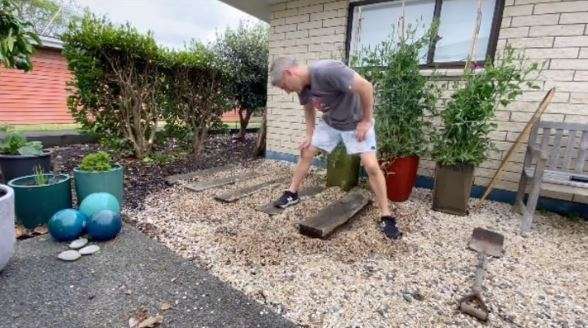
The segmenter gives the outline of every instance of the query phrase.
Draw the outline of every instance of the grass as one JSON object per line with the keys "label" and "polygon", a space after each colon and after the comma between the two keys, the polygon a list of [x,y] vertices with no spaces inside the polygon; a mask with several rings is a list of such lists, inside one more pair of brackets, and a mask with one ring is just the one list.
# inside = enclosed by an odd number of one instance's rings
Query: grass
{"label": "grass", "polygon": [[45,131],[52,131],[73,130],[77,130],[81,125],[73,123],[71,124],[42,124],[10,125],[11,130],[17,132]]}
{"label": "grass", "polygon": [[[20,132],[45,131],[55,131],[72,130],[76,130],[80,128],[80,125],[76,123],[66,124],[51,124],[47,123],[41,124],[23,124],[9,125],[0,123],[0,126],[5,127],[9,127],[11,131]],[[248,125],[248,128],[261,128],[261,117],[252,117]],[[237,122],[225,122],[224,125],[229,129],[239,129],[241,123]],[[165,123],[163,122],[158,125],[160,129],[164,127]],[[0,132],[4,132],[1,128]]]}

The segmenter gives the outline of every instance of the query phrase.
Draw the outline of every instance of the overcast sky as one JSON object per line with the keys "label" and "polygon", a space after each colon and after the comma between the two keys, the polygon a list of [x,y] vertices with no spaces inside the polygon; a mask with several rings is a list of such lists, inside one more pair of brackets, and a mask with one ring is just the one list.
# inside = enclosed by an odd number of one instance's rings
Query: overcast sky
{"label": "overcast sky", "polygon": [[228,26],[234,27],[238,25],[240,20],[251,23],[260,22],[256,18],[217,0],[78,0],[80,7],[87,7],[93,12],[100,15],[107,15],[112,22],[121,23],[128,21],[141,31],[152,31],[158,43],[165,46],[179,48],[192,39],[196,39],[205,42],[214,39],[217,30],[222,31]]}

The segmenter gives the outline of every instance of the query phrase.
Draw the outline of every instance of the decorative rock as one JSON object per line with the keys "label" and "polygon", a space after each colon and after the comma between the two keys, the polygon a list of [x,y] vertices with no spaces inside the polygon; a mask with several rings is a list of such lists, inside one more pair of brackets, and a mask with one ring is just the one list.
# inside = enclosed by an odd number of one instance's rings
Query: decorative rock
{"label": "decorative rock", "polygon": [[76,250],[66,250],[68,251],[61,252],[57,257],[62,260],[65,261],[74,261],[80,258],[81,256],[81,254]]}
{"label": "decorative rock", "polygon": [[410,303],[411,303],[413,299],[412,295],[407,293],[403,293],[403,296],[406,301]]}
{"label": "decorative rock", "polygon": [[82,255],[90,255],[95,253],[100,250],[100,247],[96,245],[91,245],[84,247],[78,251]]}
{"label": "decorative rock", "polygon": [[74,249],[79,249],[83,247],[88,243],[88,239],[84,238],[79,238],[73,241],[69,244],[69,248]]}

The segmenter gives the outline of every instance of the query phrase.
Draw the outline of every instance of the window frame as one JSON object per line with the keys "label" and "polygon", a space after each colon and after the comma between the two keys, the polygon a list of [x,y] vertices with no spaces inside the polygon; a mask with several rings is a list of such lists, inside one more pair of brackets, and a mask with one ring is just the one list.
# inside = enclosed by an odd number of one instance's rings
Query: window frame
{"label": "window frame", "polygon": [[[493,62],[498,42],[498,36],[503,16],[505,0],[496,0],[487,47],[486,55],[484,60],[475,61],[474,64],[478,66],[484,66],[487,58]],[[347,26],[345,46],[345,62],[349,64],[350,49],[353,30],[354,12],[356,7],[381,3],[388,2],[396,2],[402,0],[362,0],[349,3],[347,19]],[[437,40],[429,46],[427,54],[427,63],[420,65],[422,69],[433,68],[461,68],[465,66],[466,61],[439,62],[434,62],[434,56]],[[434,10],[433,19],[440,19],[442,4],[443,0],[435,0],[435,5]]]}

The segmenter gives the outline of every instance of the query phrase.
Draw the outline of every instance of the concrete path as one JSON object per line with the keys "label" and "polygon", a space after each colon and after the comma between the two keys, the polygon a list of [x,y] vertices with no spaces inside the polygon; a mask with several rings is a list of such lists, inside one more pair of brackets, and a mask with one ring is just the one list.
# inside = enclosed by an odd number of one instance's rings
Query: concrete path
{"label": "concrete path", "polygon": [[[123,231],[114,241],[97,244],[102,248],[97,254],[83,257],[75,262],[64,262],[57,259],[56,255],[67,248],[66,244],[56,243],[47,235],[18,242],[15,256],[0,275],[0,327],[18,328],[51,327],[129,327],[129,319],[144,308],[153,316],[159,313],[164,316],[162,327],[295,327],[291,323],[227,285],[196,265],[175,255],[172,251],[126,224]],[[162,302],[172,304],[171,309],[164,311],[160,309]]]}

